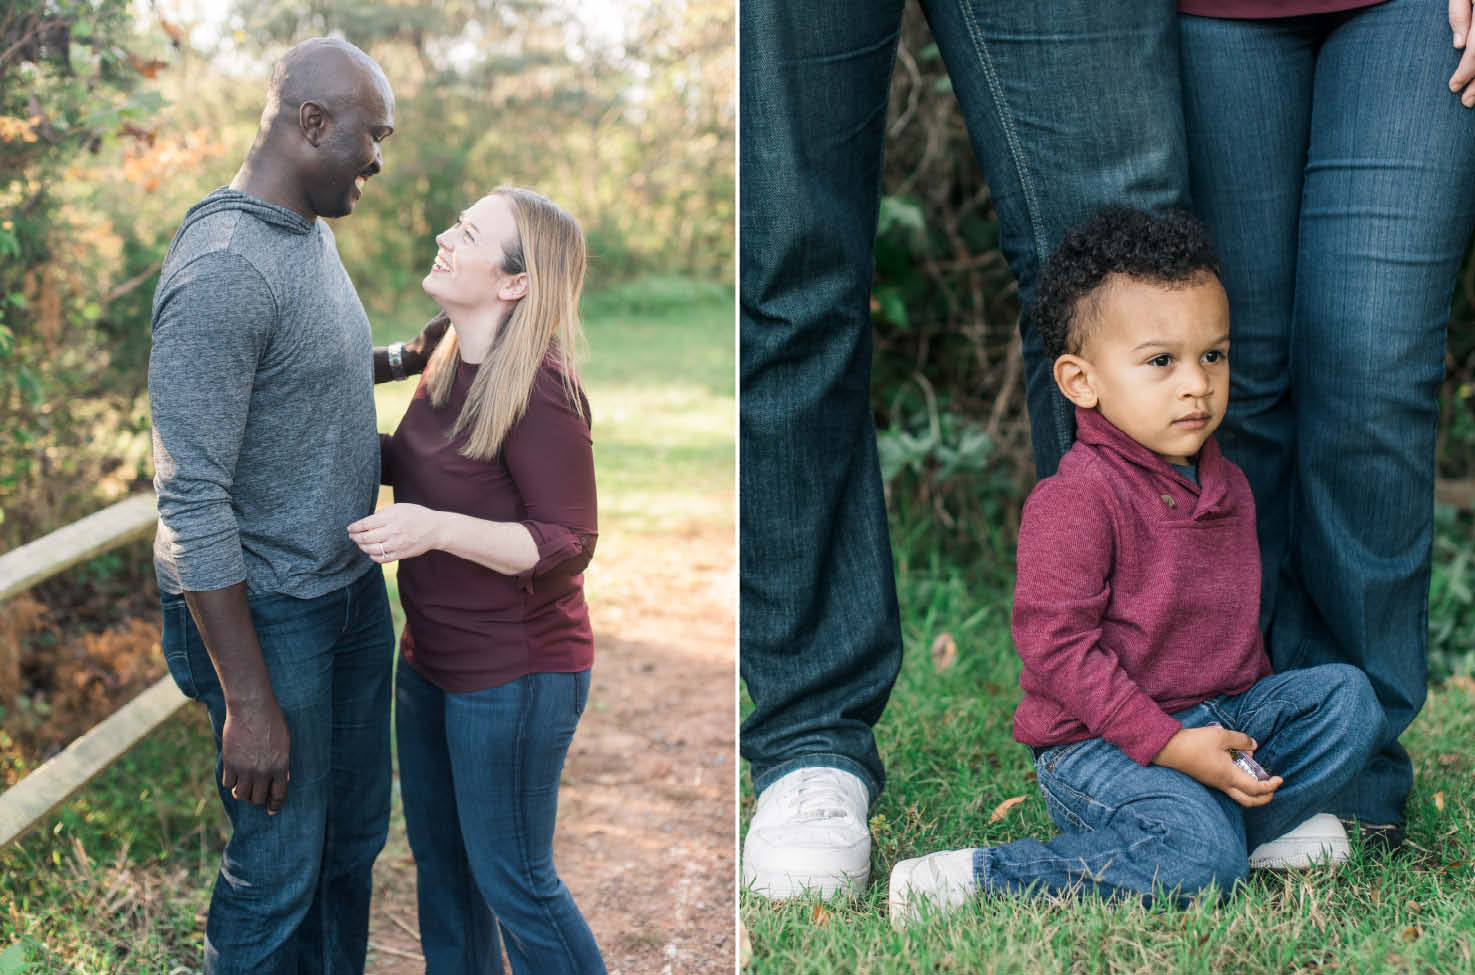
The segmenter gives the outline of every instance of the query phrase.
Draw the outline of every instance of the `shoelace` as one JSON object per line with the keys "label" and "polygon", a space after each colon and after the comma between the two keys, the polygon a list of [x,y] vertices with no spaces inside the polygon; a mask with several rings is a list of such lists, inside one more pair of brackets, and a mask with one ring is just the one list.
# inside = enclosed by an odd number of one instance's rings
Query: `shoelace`
{"label": "shoelace", "polygon": [[847,803],[847,797],[838,779],[831,773],[816,773],[807,777],[797,786],[784,796],[786,810],[792,819],[816,819],[845,818],[854,816]]}

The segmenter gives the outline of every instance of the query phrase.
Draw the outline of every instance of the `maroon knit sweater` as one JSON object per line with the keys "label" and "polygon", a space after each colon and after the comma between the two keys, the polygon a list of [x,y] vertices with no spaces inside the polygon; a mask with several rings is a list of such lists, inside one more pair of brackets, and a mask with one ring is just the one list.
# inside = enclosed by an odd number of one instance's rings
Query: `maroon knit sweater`
{"label": "maroon knit sweater", "polygon": [[400,646],[405,658],[422,676],[444,690],[462,694],[497,686],[534,672],[579,672],[592,665],[593,641],[581,575],[592,556],[597,536],[596,499],[588,404],[580,392],[585,417],[573,410],[556,367],[549,361],[537,375],[525,414],[508,433],[496,458],[477,462],[459,454],[469,432],[449,441],[446,436],[459,413],[478,367],[461,363],[446,407],[433,408],[423,379],[394,435],[380,437],[384,484],[393,484],[395,500],[490,520],[523,523],[536,542],[539,560],[529,572],[511,577],[437,549],[398,563],[397,580],[407,622]]}
{"label": "maroon knit sweater", "polygon": [[1147,765],[1182,725],[1169,715],[1216,695],[1241,693],[1272,670],[1258,628],[1260,569],[1252,496],[1242,471],[1223,457],[1212,437],[1198,454],[1198,486],[1094,411],[1077,409],[1078,441],[1062,460],[1057,474],[1038,483],[1024,507],[1018,547],[1018,572],[1013,611],[1013,636],[1024,666],[1020,681],[1025,696],[1016,710],[1014,736],[1024,744],[1043,748],[1098,736],[1114,743],[1139,764]]}

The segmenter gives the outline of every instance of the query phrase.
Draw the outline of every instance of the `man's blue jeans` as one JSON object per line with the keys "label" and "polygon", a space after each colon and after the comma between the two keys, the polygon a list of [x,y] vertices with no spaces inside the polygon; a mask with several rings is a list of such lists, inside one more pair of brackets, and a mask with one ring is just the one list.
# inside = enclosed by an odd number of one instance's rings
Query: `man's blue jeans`
{"label": "man's blue jeans", "polygon": [[[885,778],[872,734],[901,663],[898,611],[869,395],[871,352],[869,301],[888,92],[902,16],[902,0],[855,4],[812,0],[742,0],[740,23],[740,274],[741,308],[740,486],[741,670],[754,704],[740,737],[757,791],[793,768],[827,764],[856,773],[876,796]],[[1105,203],[1127,203],[1150,209],[1187,205],[1174,4],[1131,0],[923,0],[1001,220],[1001,244],[1028,307],[1038,270],[1065,231]],[[1039,473],[1051,474],[1073,437],[1072,412],[1057,391],[1028,316],[1021,321],[1031,430]]]}
{"label": "man's blue jeans", "polygon": [[182,596],[163,594],[163,652],[173,678],[186,696],[206,704],[216,741],[215,782],[232,829],[211,900],[205,934],[205,970],[212,975],[345,975],[362,972],[365,961],[373,863],[387,836],[390,792],[389,713],[394,632],[381,570],[376,565],[348,586],[307,601],[282,595],[250,595],[250,610],[275,693],[290,732],[290,779],[286,801],[275,816],[219,787],[221,772],[219,749],[225,714],[223,694],[210,658]]}
{"label": "man's blue jeans", "polygon": [[588,698],[590,673],[534,673],[500,686],[472,693],[449,693],[429,683],[401,658],[396,677],[396,736],[406,828],[417,867],[420,930],[427,975],[481,975],[503,971],[498,927],[515,974],[590,975],[606,970],[590,929],[554,868],[553,847],[559,783],[567,751]]}
{"label": "man's blue jeans", "polygon": [[1446,87],[1461,54],[1452,47],[1445,6],[1424,0],[1391,0],[1350,12],[1260,21],[1181,17],[1182,66],[1194,202],[1221,254],[1232,319],[1232,381],[1228,415],[1217,436],[1226,454],[1245,470],[1256,498],[1263,566],[1262,622],[1276,671],[1341,660],[1364,670],[1378,693],[1384,720],[1370,765],[1327,810],[1373,823],[1401,823],[1413,769],[1397,739],[1418,712],[1425,696],[1435,442],[1452,288],[1475,221],[1475,182],[1468,171],[1475,154],[1475,118]]}
{"label": "man's blue jeans", "polygon": [[1249,735],[1260,744],[1254,758],[1268,771],[1285,779],[1269,804],[1249,809],[1178,771],[1158,766],[1141,766],[1100,737],[1042,750],[1036,757],[1036,774],[1050,812],[1062,832],[1048,842],[1026,839],[975,851],[975,876],[983,892],[1052,894],[1078,890],[1151,899],[1163,893],[1179,903],[1213,885],[1225,896],[1248,875],[1248,852],[1322,811],[1328,798],[1350,782],[1371,753],[1378,727],[1365,718],[1378,704],[1364,674],[1349,665],[1335,664],[1266,677],[1243,694],[1217,697],[1173,715],[1189,729],[1214,722]]}

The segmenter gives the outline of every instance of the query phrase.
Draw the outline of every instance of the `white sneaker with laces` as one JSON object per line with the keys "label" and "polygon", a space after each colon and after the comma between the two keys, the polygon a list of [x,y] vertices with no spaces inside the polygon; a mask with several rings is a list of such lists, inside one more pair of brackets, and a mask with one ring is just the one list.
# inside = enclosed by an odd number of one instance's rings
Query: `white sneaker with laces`
{"label": "white sneaker with laces", "polygon": [[854,774],[832,767],[807,767],[788,772],[762,791],[745,840],[742,861],[742,885],[756,894],[778,900],[816,893],[826,897],[845,890],[862,891],[869,879],[871,839],[867,820],[869,797],[866,785]]}
{"label": "white sneaker with laces", "polygon": [[900,928],[919,919],[923,903],[933,915],[955,908],[979,892],[973,869],[975,849],[937,852],[918,858],[900,861],[893,867],[889,881],[888,905],[891,922],[894,927]]}
{"label": "white sneaker with laces", "polygon": [[1350,852],[1350,846],[1345,829],[1336,816],[1322,812],[1310,818],[1285,834],[1257,846],[1249,855],[1250,869],[1305,869],[1320,863],[1335,865],[1347,860]]}

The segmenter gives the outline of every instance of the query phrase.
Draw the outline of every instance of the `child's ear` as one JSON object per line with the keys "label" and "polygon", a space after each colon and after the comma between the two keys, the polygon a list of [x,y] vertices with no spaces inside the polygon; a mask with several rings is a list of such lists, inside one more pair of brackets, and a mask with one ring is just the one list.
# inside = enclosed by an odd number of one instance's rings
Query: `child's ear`
{"label": "child's ear", "polygon": [[1057,358],[1053,367],[1053,376],[1063,395],[1074,404],[1085,409],[1094,408],[1098,402],[1098,397],[1093,384],[1089,363],[1081,357],[1066,353]]}

